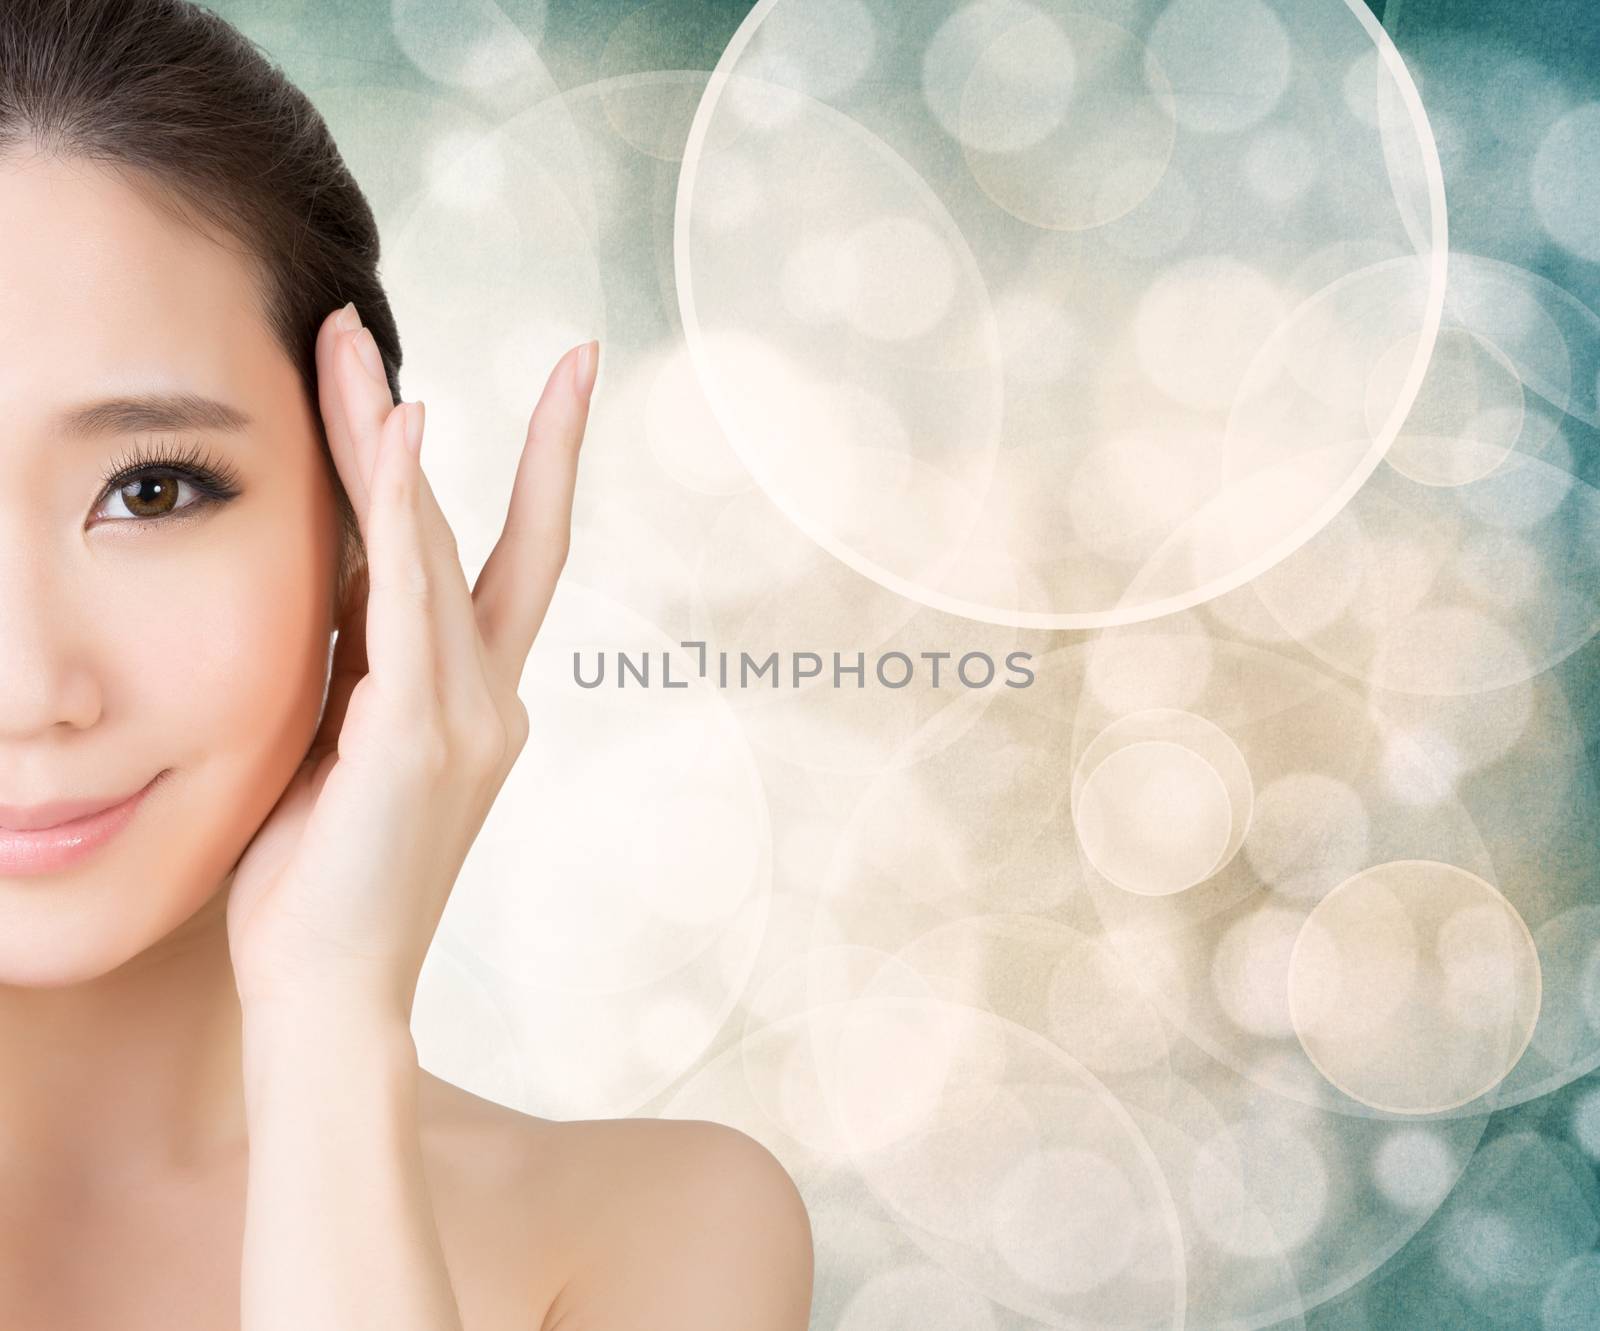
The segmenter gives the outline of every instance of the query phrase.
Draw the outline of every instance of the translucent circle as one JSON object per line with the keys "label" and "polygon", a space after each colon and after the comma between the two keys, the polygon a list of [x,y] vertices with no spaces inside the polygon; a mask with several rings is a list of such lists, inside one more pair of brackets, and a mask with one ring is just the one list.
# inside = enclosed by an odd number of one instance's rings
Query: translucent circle
{"label": "translucent circle", "polygon": [[[1418,484],[1389,467],[1370,480],[1321,535],[1252,581],[1254,599],[1230,609],[1266,609],[1279,627],[1336,670],[1394,694],[1475,698],[1472,707],[1493,719],[1518,695],[1509,686],[1524,685],[1591,640],[1600,625],[1600,492],[1553,459],[1557,450],[1571,458],[1559,434],[1545,447],[1551,458],[1523,453],[1527,430],[1516,448],[1485,444],[1493,471],[1462,484]],[[1451,739],[1455,751],[1470,756],[1497,728],[1475,733],[1470,727]],[[1450,480],[1450,464],[1431,478]]]}
{"label": "translucent circle", "polygon": [[1540,279],[1529,271],[1464,253],[1452,259],[1452,276],[1455,280],[1446,303],[1446,320],[1480,337],[1520,375],[1524,365],[1536,391],[1558,406],[1570,396],[1575,348],[1568,345],[1559,320],[1545,308],[1549,301]]}
{"label": "translucent circle", "polygon": [[1085,547],[1107,560],[1123,562],[1145,555],[1202,500],[1209,480],[1188,444],[1192,442],[1179,431],[1169,435],[1154,427],[1113,435],[1086,453],[1074,471],[1065,507],[1075,535]]}
{"label": "translucent circle", "polygon": [[1475,692],[1528,678],[1534,672],[1527,651],[1515,632],[1476,606],[1446,605],[1423,608],[1383,626],[1376,640],[1370,663],[1370,677],[1385,687],[1407,692],[1457,694]]}
{"label": "translucent circle", "polygon": [[[1281,559],[1303,548],[1320,551],[1311,538],[1346,507],[1403,421],[1403,404],[1416,394],[1436,327],[1417,333],[1412,320],[1438,277],[1433,264],[1407,258],[1382,262],[1338,280],[1303,300],[1273,329],[1242,369],[1227,415],[1220,478],[1211,485],[1211,496],[1146,562],[1129,584],[1127,599],[1142,602],[1166,589],[1208,580],[1225,569],[1237,569],[1229,585],[1270,572]],[[1179,354],[1165,321],[1151,318],[1152,335],[1141,351],[1141,367],[1172,396],[1199,403],[1211,392]],[[1406,387],[1375,434],[1361,418],[1375,360],[1403,339],[1413,348]],[[1225,354],[1197,358],[1228,375],[1238,362]],[[1162,293],[1178,319],[1185,304],[1183,289]],[[1204,329],[1216,315],[1208,310],[1196,323]],[[1272,298],[1265,288],[1257,288],[1260,305]],[[1285,439],[1297,442],[1293,454],[1282,451]],[[1192,292],[1204,300],[1204,280]]]}
{"label": "translucent circle", "polygon": [[729,446],[719,424],[705,401],[686,353],[680,345],[656,360],[649,371],[643,412],[647,446],[655,460],[677,483],[695,492],[713,495],[735,494],[750,488],[750,478]]}
{"label": "translucent circle", "polygon": [[[993,312],[960,232],[927,187],[881,143],[817,102],[806,100],[780,131],[787,153],[782,193],[766,197],[736,233],[699,252],[693,280],[680,271],[680,293],[695,285],[719,307],[713,327],[691,326],[688,341],[703,386],[728,438],[757,482],[824,548],[920,578],[962,577],[957,566],[981,513],[998,439],[1000,381]],[[721,130],[731,141],[686,158],[685,176],[715,190],[748,149],[731,116]],[[768,250],[791,305],[808,272],[823,272],[827,281],[796,312],[771,299],[768,284],[749,286],[749,245]],[[886,448],[841,393],[862,389],[886,402],[910,428]],[[840,235],[835,254],[817,254],[818,236]],[[680,236],[686,196],[679,192]]]}
{"label": "translucent circle", "polygon": [[[1176,129],[1160,72],[1138,39],[1121,27],[1077,12],[1051,19],[1041,15],[1010,27],[985,50],[963,92],[960,115],[962,147],[971,175],[983,192],[1004,211],[1039,227],[1068,232],[1098,228],[1130,212],[1156,189],[1171,159]],[[1014,85],[1051,87],[1049,68],[1053,64],[1061,71],[1049,97],[1027,94],[1031,114],[1018,121],[1005,105],[1020,99]],[[1008,139],[994,128],[995,121],[1019,126]]]}
{"label": "translucent circle", "polygon": [[1404,1209],[1431,1214],[1448,1194],[1461,1172],[1461,1162],[1438,1134],[1421,1127],[1395,1129],[1386,1136],[1374,1156],[1373,1175],[1380,1192],[1393,1204]]}
{"label": "translucent circle", "polygon": [[439,83],[479,89],[518,77],[542,93],[557,90],[536,51],[545,23],[545,0],[522,0],[515,23],[494,0],[390,0],[396,42],[418,69]]}
{"label": "translucent circle", "polygon": [[1212,981],[1220,1006],[1237,1027],[1250,1033],[1272,1037],[1288,1036],[1293,1028],[1287,1005],[1286,984],[1290,958],[1302,921],[1300,914],[1283,908],[1265,907],[1252,911],[1227,929],[1218,944],[1212,962]]}
{"label": "translucent circle", "polygon": [[1071,787],[1073,826],[1086,859],[1111,883],[1138,896],[1174,896],[1217,872],[1236,852],[1245,837],[1251,817],[1254,789],[1247,763],[1229,734],[1206,718],[1169,706],[1157,706],[1121,715],[1085,746],[1074,766]]}
{"label": "translucent circle", "polygon": [[742,72],[752,77],[801,90],[820,100],[838,96],[855,87],[872,68],[878,45],[878,24],[870,8],[860,0],[806,0],[805,6],[778,7],[749,41],[749,59]]}
{"label": "translucent circle", "polygon": [[1540,1006],[1541,973],[1538,954],[1525,922],[1503,895],[1481,877],[1455,866],[1431,860],[1400,860],[1364,869],[1329,892],[1308,916],[1289,963],[1289,1005],[1297,1036],[1311,1062],[1333,1085],[1361,1103],[1394,1113],[1430,1113],[1456,1108],[1489,1091],[1507,1075],[1530,1042]]}
{"label": "translucent circle", "polygon": [[1105,225],[1098,234],[1113,255],[1147,261],[1164,258],[1175,254],[1196,228],[1204,203],[1177,164],[1170,163],[1153,191],[1136,208]]}
{"label": "translucent circle", "polygon": [[1196,1152],[1189,1183],[1194,1214],[1207,1239],[1236,1256],[1255,1258],[1294,1249],[1308,1241],[1324,1217],[1330,1191],[1327,1169],[1314,1147],[1291,1126],[1265,1118],[1252,1118],[1223,1129]]}
{"label": "translucent circle", "polygon": [[1524,1297],[1555,1281],[1566,1263],[1588,1251],[1600,1234],[1600,1195],[1590,1163],[1569,1146],[1533,1131],[1512,1129],[1481,1146],[1441,1215],[1436,1258],[1471,1300],[1486,1307],[1502,1301],[1508,1286],[1526,1291]]}
{"label": "translucent circle", "polygon": [[1076,57],[1071,43],[1059,23],[1046,14],[1037,13],[1009,27],[985,46],[967,77],[960,102],[958,134],[964,145],[988,151],[1016,152],[1039,143],[1063,123],[1073,95]]}
{"label": "translucent circle", "polygon": [[[690,1065],[719,1029],[754,967],[771,900],[770,818],[748,742],[717,689],[691,681],[664,710],[655,689],[593,689],[573,708],[573,655],[582,653],[587,673],[600,652],[612,668],[620,651],[657,657],[669,646],[657,627],[610,599],[564,577],[522,677],[540,745],[513,768],[464,863],[439,932],[471,956],[517,1031],[522,1053],[544,1070],[529,1082],[538,1096],[529,1111],[560,1118],[629,1113]],[[530,846],[536,844],[539,872],[530,874]]]}
{"label": "translucent circle", "polygon": [[[1017,0],[974,0],[943,19],[924,51],[920,85],[929,108],[949,136],[985,151],[1015,151],[1038,142],[1060,123],[1072,94],[1074,54],[1062,29],[1032,5]],[[1020,27],[1044,38],[1040,54],[1000,43],[1000,38]],[[965,91],[976,76],[984,95],[964,104]]]}
{"label": "translucent circle", "polygon": [[[1168,632],[1145,624],[1106,631],[1095,639],[1085,675],[1086,689],[1109,714],[1123,718],[1152,711],[1175,712],[1192,704],[1210,685],[1214,660],[1214,639],[1187,622],[1193,615],[1173,616]],[[1184,719],[1169,717],[1195,739],[1203,741],[1198,750],[1220,761],[1204,743],[1205,738],[1220,739],[1227,748],[1226,736],[1191,713],[1181,713]]]}
{"label": "translucent circle", "polygon": [[853,325],[867,336],[882,340],[906,340],[926,334],[945,316],[953,301],[957,283],[956,264],[945,241],[916,216],[888,216],[871,219],[853,231],[843,243],[845,270],[854,276],[844,307]]}
{"label": "translucent circle", "polygon": [[1592,1158],[1600,1159],[1600,1088],[1586,1092],[1576,1103],[1571,1112],[1571,1131],[1579,1146]]}
{"label": "translucent circle", "polygon": [[1241,850],[1262,882],[1284,897],[1314,901],[1366,864],[1369,839],[1369,819],[1363,799],[1347,782],[1323,772],[1293,772],[1273,779],[1258,790],[1249,833]]}
{"label": "translucent circle", "polygon": [[1531,169],[1531,199],[1539,218],[1550,238],[1577,257],[1592,262],[1600,261],[1600,230],[1594,223],[1600,212],[1600,178],[1593,168],[1595,142],[1600,141],[1600,103],[1588,102],[1569,111],[1552,125],[1536,152]]}
{"label": "translucent circle", "polygon": [[1435,805],[1456,791],[1460,780],[1469,765],[1450,738],[1430,729],[1422,729],[1411,732],[1396,731],[1385,745],[1382,761],[1387,788],[1395,798],[1409,804],[1421,806]]}
{"label": "translucent circle", "polygon": [[[1600,427],[1594,384],[1584,369],[1594,370],[1596,337],[1600,334],[1600,317],[1572,293],[1547,278],[1511,263],[1459,251],[1450,256],[1450,286],[1446,301],[1446,322],[1460,325],[1483,338],[1509,361],[1521,383],[1556,410]],[[1558,422],[1554,414],[1535,415],[1535,404],[1524,401],[1526,433],[1518,447],[1525,453],[1540,452],[1555,434]]]}
{"label": "translucent circle", "polygon": [[[1219,953],[1230,928],[1251,911],[1277,907],[1305,914],[1342,879],[1319,872],[1319,838],[1328,834],[1329,869],[1346,856],[1348,874],[1393,855],[1393,847],[1427,849],[1485,877],[1495,872],[1495,857],[1478,820],[1483,814],[1450,793],[1423,813],[1388,796],[1377,761],[1394,724],[1367,692],[1279,651],[1231,643],[1225,635],[1213,641],[1212,684],[1186,704],[1224,728],[1264,794],[1292,763],[1328,777],[1334,807],[1325,821],[1316,806],[1317,779],[1256,804],[1240,845],[1245,850],[1261,825],[1263,841],[1189,891],[1162,897],[1141,897],[1112,885],[1084,854],[1082,883],[1123,962],[1147,978],[1148,997],[1185,1036],[1242,1079],[1289,1101],[1328,1111],[1338,1118],[1371,1119],[1386,1112],[1352,1098],[1318,1069],[1296,1040],[1285,1045],[1250,1027],[1271,1024],[1269,948],[1258,968],[1242,935],[1219,965]],[[1515,868],[1516,906],[1544,917],[1553,902],[1570,896],[1584,875],[1559,872],[1577,846],[1550,847],[1542,870],[1523,859]],[[1583,1069],[1564,1059],[1558,1066],[1530,1055],[1493,1091],[1493,1105],[1517,1102],[1569,1081]],[[1086,686],[1074,699],[1074,755],[1086,753],[1111,724]],[[1573,721],[1556,706],[1526,743],[1567,756]],[[1569,806],[1576,793],[1548,787],[1541,774],[1565,774],[1566,756],[1559,756],[1530,779],[1553,812]],[[1410,725],[1422,718],[1471,729],[1475,708],[1466,702],[1448,710],[1413,708]],[[1363,812],[1362,836],[1347,842],[1338,837],[1341,807]],[[1452,1117],[1469,1118],[1488,1112],[1484,1102],[1468,1104]],[[1254,852],[1268,873],[1278,866],[1279,881],[1264,877],[1249,859]],[[1585,1048],[1599,1024],[1581,1034]],[[1543,946],[1539,966],[1549,984]],[[1491,731],[1503,729],[1491,711]],[[1297,808],[1309,825],[1297,828]]]}
{"label": "translucent circle", "polygon": [[692,1064],[715,1035],[721,1015],[686,994],[672,994],[662,998],[643,1011],[635,1032],[638,1058],[673,1075]]}
{"label": "translucent circle", "polygon": [[[1376,52],[1359,55],[1350,62],[1340,85],[1345,104],[1350,113],[1366,124],[1378,125],[1377,95],[1382,75]],[[1422,78],[1413,70],[1413,76],[1421,87]]]}
{"label": "translucent circle", "polygon": [[1135,1253],[1140,1212],[1135,1187],[1122,1170],[1100,1154],[1060,1146],[1021,1158],[1000,1182],[989,1202],[996,1248],[1014,1271],[1037,1286],[1062,1293],[1078,1293],[1102,1286],[1127,1268]]}
{"label": "translucent circle", "polygon": [[1579,467],[1566,435],[1557,432],[1543,457],[1512,456],[1506,465],[1461,493],[1464,512],[1493,529],[1524,531],[1547,537],[1547,531],[1539,531],[1572,497],[1583,521],[1595,521],[1594,512],[1600,505],[1600,491],[1578,478]]}
{"label": "translucent circle", "polygon": [[809,237],[797,245],[786,257],[779,275],[779,289],[786,308],[802,320],[816,323],[839,320],[849,311],[861,281],[855,255],[842,236],[823,232]]}
{"label": "translucent circle", "polygon": [[1075,345],[1083,335],[1065,303],[1027,287],[1019,287],[1004,293],[996,302],[996,313],[1007,377],[1030,383],[1047,384],[1062,378],[1073,356]]}
{"label": "translucent circle", "polygon": [[1227,845],[1233,814],[1226,786],[1214,767],[1192,750],[1170,741],[1146,740],[1130,744],[1105,757],[1088,776],[1074,804],[1075,828],[1086,855],[1106,878],[1123,889],[1140,895],[1159,896],[1182,891],[1205,879],[1217,866]]}
{"label": "translucent circle", "polygon": [[471,210],[481,207],[500,198],[505,176],[505,163],[496,137],[457,131],[444,134],[434,143],[429,155],[429,191],[435,197]]}
{"label": "translucent circle", "polygon": [[[695,1074],[662,1109],[663,1116],[755,1119],[788,1144],[789,1105],[803,1106],[810,1149],[858,1173],[874,1202],[942,1271],[971,1290],[1044,1324],[1147,1331],[1183,1326],[1184,1257],[1170,1190],[1135,1121],[1107,1089],[1058,1048],[1025,1027],[967,1005],[924,999],[862,998],[824,1004],[758,1030]],[[889,1316],[900,1308],[875,1294],[867,1299],[854,1326],[899,1325],[866,1317],[869,1311]],[[893,1289],[920,1309],[913,1281],[896,1281]],[[895,1032],[911,1033],[909,1043],[894,1044]],[[936,1317],[906,1325],[947,1325]]]}
{"label": "translucent circle", "polygon": [[[1442,328],[1417,399],[1386,456],[1385,462],[1413,480],[1430,485],[1464,485],[1487,475],[1503,462],[1516,445],[1524,424],[1524,400],[1522,383],[1509,357],[1485,337],[1462,328]],[[1377,363],[1369,389],[1369,425],[1378,428],[1372,414],[1385,410],[1407,368],[1407,349],[1403,343]]]}
{"label": "translucent circle", "polygon": [[[850,17],[798,0],[757,0],[723,51],[687,136],[676,198],[674,257],[684,336],[709,403],[755,483],[805,537],[895,595],[969,619],[1021,628],[1103,628],[1182,610],[1237,586],[1282,559],[1327,524],[1378,465],[1422,379],[1444,295],[1444,194],[1429,128],[1404,63],[1365,3],[1266,7],[1186,0],[1167,6],[1074,6],[1059,0],[850,1]],[[1297,69],[1343,71],[1371,54],[1380,114],[1369,125],[1330,115],[1325,86]],[[872,391],[905,427],[881,450],[863,441],[851,410],[823,410],[845,388]],[[1375,436],[1364,424],[1372,362],[1398,345],[1412,352]],[[1319,253],[1321,288],[1294,285]],[[842,49],[870,27],[869,54]],[[1102,511],[1080,497],[1086,486],[1107,498]],[[1133,441],[1121,462],[1106,451],[1112,441]]]}
{"label": "translucent circle", "polygon": [[1187,260],[1164,273],[1137,305],[1134,330],[1141,368],[1161,391],[1181,405],[1202,410],[1224,408],[1233,403],[1244,383],[1246,373],[1285,317],[1284,305],[1271,284],[1255,270],[1239,260],[1204,257]]}
{"label": "translucent circle", "polygon": [[1319,166],[1314,145],[1306,134],[1296,128],[1281,126],[1266,126],[1253,136],[1244,155],[1243,166],[1246,182],[1261,199],[1275,206],[1284,206],[1301,197],[1311,186],[1318,174]]}
{"label": "translucent circle", "polygon": [[[1071,937],[1058,947],[1059,960],[1049,975],[1044,1033],[1091,1068],[1102,1073],[1125,1073],[1158,1065],[1167,1059],[1168,1047],[1164,1026],[1140,986],[1141,976],[1130,971],[1117,951],[1103,940]],[[1029,931],[1037,933],[1037,926],[1029,924]]]}
{"label": "translucent circle", "polygon": [[1150,36],[1150,53],[1171,85],[1172,112],[1186,129],[1207,133],[1235,132],[1258,122],[1272,110],[1289,86],[1292,56],[1289,36],[1277,15],[1259,0],[1172,0],[1157,19]]}

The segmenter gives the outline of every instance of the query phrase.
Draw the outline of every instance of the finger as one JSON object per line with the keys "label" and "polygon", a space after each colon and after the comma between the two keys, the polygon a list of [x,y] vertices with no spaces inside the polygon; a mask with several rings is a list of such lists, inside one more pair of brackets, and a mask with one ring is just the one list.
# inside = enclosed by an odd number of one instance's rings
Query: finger
{"label": "finger", "polygon": [[[435,623],[439,695],[454,725],[463,729],[479,720],[488,677],[474,602],[460,561],[458,543],[443,513],[432,496],[419,460],[419,501],[424,564]],[[419,451],[426,426],[425,404],[416,401],[407,408],[416,411]]]}
{"label": "finger", "polygon": [[551,599],[569,549],[578,455],[585,431],[599,346],[592,342],[587,383],[579,384],[577,372],[583,347],[573,348],[557,363],[532,414],[502,533],[481,572],[473,594],[489,666],[514,691]]}
{"label": "finger", "polygon": [[367,513],[383,425],[396,405],[391,390],[381,372],[381,361],[369,331],[359,327],[352,332],[339,332],[332,349],[333,375],[340,410],[336,414],[342,418],[348,441],[346,451],[353,474],[347,487],[365,538]]}
{"label": "finger", "polygon": [[[370,476],[372,460],[377,456],[379,435],[395,406],[391,391],[378,369],[381,363],[365,329],[343,335],[346,345],[335,345],[336,372],[353,454]],[[423,528],[432,548],[450,552],[450,559],[430,562],[430,572],[438,575],[440,595],[447,599],[459,591],[460,597],[470,601],[470,588],[460,563],[456,539],[424,473],[420,478],[419,501]],[[459,664],[477,666],[480,680],[483,676],[483,656],[475,644],[469,662],[450,662],[452,677],[463,677],[455,667]]]}
{"label": "finger", "polygon": [[[340,375],[335,369],[337,349],[343,337],[362,326],[352,303],[327,315],[316,336],[315,355],[319,409],[330,453],[358,519],[362,518],[370,504],[368,484],[351,436]],[[314,760],[337,745],[353,690],[367,671],[365,618],[368,578],[364,562],[357,571],[338,629],[324,708],[307,756]]]}
{"label": "finger", "polygon": [[436,704],[433,613],[418,500],[420,471],[416,457],[407,448],[404,436],[406,410],[403,404],[394,407],[380,429],[372,483],[369,544],[369,589],[366,608],[366,645],[372,683],[399,709],[394,715],[405,717],[421,704]]}
{"label": "finger", "polygon": [[314,758],[337,745],[354,688],[368,672],[366,640],[366,608],[369,590],[368,570],[363,566],[352,586],[349,607],[339,625],[324,708],[317,732],[308,751],[308,756]]}
{"label": "finger", "polygon": [[348,420],[341,375],[336,368],[341,343],[361,325],[353,306],[348,305],[328,315],[319,329],[315,349],[319,411],[332,458],[346,492],[358,517],[365,512],[369,499],[368,473],[370,469],[356,451]]}

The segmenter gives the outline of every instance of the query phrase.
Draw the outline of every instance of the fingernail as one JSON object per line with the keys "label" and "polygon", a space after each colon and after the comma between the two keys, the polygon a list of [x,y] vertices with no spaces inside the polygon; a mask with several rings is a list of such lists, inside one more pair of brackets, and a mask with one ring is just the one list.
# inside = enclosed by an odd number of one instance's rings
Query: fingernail
{"label": "fingernail", "polygon": [[574,370],[574,385],[579,398],[587,402],[592,393],[597,374],[599,344],[597,340],[591,340],[580,347],[576,358]]}
{"label": "fingernail", "polygon": [[408,446],[414,455],[419,455],[424,431],[425,406],[420,400],[405,404],[405,438]]}
{"label": "fingernail", "polygon": [[362,327],[354,339],[355,346],[367,370],[377,382],[387,387],[387,383],[382,358],[374,339],[369,329]]}
{"label": "fingernail", "polygon": [[360,319],[353,302],[348,302],[335,316],[336,327],[343,331],[350,331],[360,326]]}

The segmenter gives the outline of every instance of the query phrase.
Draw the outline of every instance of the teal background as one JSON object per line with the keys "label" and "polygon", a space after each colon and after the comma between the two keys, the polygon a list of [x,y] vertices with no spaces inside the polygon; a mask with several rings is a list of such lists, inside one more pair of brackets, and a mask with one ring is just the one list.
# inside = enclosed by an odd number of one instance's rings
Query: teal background
{"label": "teal background", "polygon": [[[1489,1113],[1466,1171],[1424,1224],[1374,1270],[1340,1293],[1271,1322],[1189,1324],[1412,1331],[1416,1328],[1529,1328],[1564,1331],[1600,1326],[1600,1074],[1591,1067],[1556,1090]],[[387,228],[412,216],[409,146],[420,97],[444,120],[501,124],[567,91],[601,80],[660,70],[710,70],[750,6],[701,0],[659,0],[655,4],[501,0],[500,13],[535,41],[541,69],[484,89],[428,77],[397,41],[391,6],[317,0],[232,0],[210,5],[255,39],[324,107]],[[1452,249],[1516,264],[1600,309],[1600,266],[1553,242],[1539,229],[1523,183],[1542,128],[1526,98],[1530,67],[1559,82],[1574,103],[1600,99],[1600,7],[1578,0],[1532,5],[1455,0],[1390,0],[1372,7],[1421,84],[1423,104],[1439,126]],[[1594,737],[1600,734],[1600,651],[1592,638],[1550,670],[1574,718],[1573,766],[1553,808],[1532,808],[1507,769],[1479,773],[1471,803],[1489,844],[1570,859],[1565,878],[1575,903],[1596,900],[1587,845],[1595,825]],[[465,1023],[482,1017],[474,1002],[505,1009],[505,995],[464,1000],[459,995],[483,979],[464,931],[441,939],[436,994],[440,1016],[422,1032],[436,1069],[534,1111],[566,1118],[588,1112],[666,1112],[692,1068],[641,1100],[563,1100],[535,1085],[549,1070],[536,1039],[520,1035],[509,1063],[496,1051],[470,1062]],[[837,1226],[852,1208],[823,1191],[809,1196],[818,1230],[816,1326],[861,1329],[859,1238]],[[443,477],[440,496],[462,529],[464,554],[482,559],[512,452],[508,441],[483,466]],[[409,394],[446,395],[445,376],[470,368],[433,355],[414,306],[397,299],[403,338],[423,348],[412,373],[400,375]],[[604,304],[610,317],[671,331],[670,292],[643,296],[618,285]],[[1594,485],[1600,446],[1593,423],[1569,415],[1561,422],[1577,475]],[[420,37],[445,54],[472,14],[453,27],[449,7],[416,6]],[[602,329],[574,326],[531,333],[529,365],[551,362],[567,343]],[[579,516],[603,524],[607,477],[620,477],[627,464],[618,453],[580,499]],[[647,257],[661,242],[642,217],[638,233],[601,252],[603,280],[613,256]],[[579,578],[617,588],[627,579],[593,548],[575,560]],[[519,429],[519,393],[511,391],[486,410],[489,426],[509,441]],[[775,910],[760,920],[768,941],[798,919]],[[466,337],[479,316],[464,289],[456,332]],[[1040,652],[1076,640],[1079,635],[1036,633],[1028,639]],[[1574,348],[1594,394],[1595,345]],[[1546,985],[1595,983],[1586,973],[1546,975]],[[927,1325],[908,1302],[894,1328]],[[995,1314],[994,1326],[1048,1325]],[[729,1025],[706,1043],[725,1052]],[[781,844],[784,809],[775,806],[775,840]],[[543,371],[528,369],[528,401]],[[1348,1255],[1329,1248],[1330,1270]],[[452,275],[444,259],[439,291]]]}

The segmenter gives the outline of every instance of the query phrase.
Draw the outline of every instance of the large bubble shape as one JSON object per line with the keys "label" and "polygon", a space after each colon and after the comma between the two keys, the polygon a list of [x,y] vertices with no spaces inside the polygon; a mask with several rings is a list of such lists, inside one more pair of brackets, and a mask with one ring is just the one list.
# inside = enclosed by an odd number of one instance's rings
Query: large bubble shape
{"label": "large bubble shape", "polygon": [[[1012,627],[1080,628],[1136,622],[1202,603],[1258,575],[1326,526],[1384,458],[1421,386],[1441,320],[1446,246],[1443,183],[1431,132],[1406,66],[1364,4],[1193,0],[1137,7],[1106,0],[853,1],[847,6],[759,0],[726,47],[690,127],[676,198],[673,259],[686,343],[707,402],[749,475],[801,533],[860,574],[927,607]],[[852,41],[825,60],[827,25],[843,15]]]}
{"label": "large bubble shape", "polygon": [[1388,1112],[1423,1114],[1455,1109],[1494,1088],[1507,1074],[1529,1045],[1540,1008],[1541,978],[1539,955],[1527,926],[1510,902],[1486,880],[1457,866],[1430,860],[1400,860],[1373,866],[1344,881],[1322,899],[1306,919],[1289,961],[1289,1005],[1295,1031],[1309,1058],[1330,1082],[1358,1101]]}

